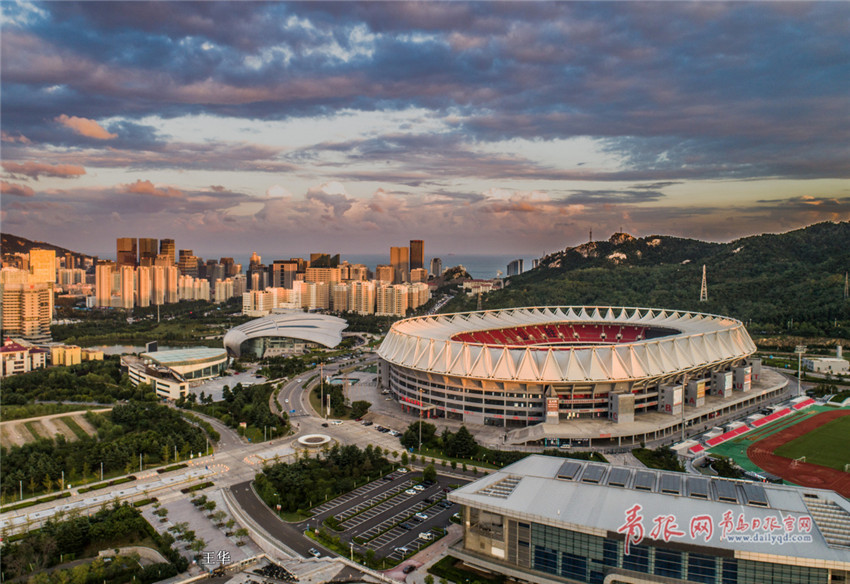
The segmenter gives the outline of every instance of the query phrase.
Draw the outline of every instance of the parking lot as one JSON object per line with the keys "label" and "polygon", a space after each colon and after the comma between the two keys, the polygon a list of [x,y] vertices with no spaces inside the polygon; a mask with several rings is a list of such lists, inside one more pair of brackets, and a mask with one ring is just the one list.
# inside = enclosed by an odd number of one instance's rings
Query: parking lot
{"label": "parking lot", "polygon": [[[388,558],[399,560],[411,555],[441,537],[450,523],[451,516],[460,510],[459,506],[448,501],[446,497],[449,491],[469,481],[463,479],[438,475],[437,481],[429,485],[423,484],[421,472],[410,472],[400,469],[378,480],[369,483],[313,509],[314,517],[298,525],[303,529],[324,526],[328,532],[339,536],[346,545],[353,543],[355,550],[365,554],[369,550],[373,550],[377,558]],[[331,529],[324,522],[329,519],[340,531]]]}

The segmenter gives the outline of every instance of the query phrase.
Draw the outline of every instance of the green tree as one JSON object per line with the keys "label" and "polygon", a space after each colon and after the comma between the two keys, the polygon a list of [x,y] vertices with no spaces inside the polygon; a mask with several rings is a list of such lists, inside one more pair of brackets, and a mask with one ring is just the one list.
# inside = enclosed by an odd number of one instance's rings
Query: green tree
{"label": "green tree", "polygon": [[433,575],[429,574],[427,574],[424,579],[424,583],[427,584],[434,584],[434,580],[435,582]]}
{"label": "green tree", "polygon": [[433,464],[430,464],[424,468],[423,473],[423,481],[429,481],[436,482],[437,478],[437,473],[435,468]]}
{"label": "green tree", "polygon": [[403,466],[405,466],[409,464],[409,460],[408,453],[404,450],[401,455],[401,457],[400,461]]}
{"label": "green tree", "polygon": [[352,402],[351,407],[351,418],[362,418],[368,411],[372,404],[368,401],[363,400],[360,400]]}

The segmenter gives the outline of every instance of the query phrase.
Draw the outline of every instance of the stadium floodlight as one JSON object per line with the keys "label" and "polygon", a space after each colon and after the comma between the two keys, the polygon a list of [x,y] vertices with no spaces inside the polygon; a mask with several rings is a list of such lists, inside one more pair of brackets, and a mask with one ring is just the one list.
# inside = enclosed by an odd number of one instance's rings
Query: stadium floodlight
{"label": "stadium floodlight", "polygon": [[799,345],[795,347],[795,352],[798,356],[798,377],[797,392],[797,396],[802,396],[801,387],[802,365],[802,357],[808,348],[804,345]]}

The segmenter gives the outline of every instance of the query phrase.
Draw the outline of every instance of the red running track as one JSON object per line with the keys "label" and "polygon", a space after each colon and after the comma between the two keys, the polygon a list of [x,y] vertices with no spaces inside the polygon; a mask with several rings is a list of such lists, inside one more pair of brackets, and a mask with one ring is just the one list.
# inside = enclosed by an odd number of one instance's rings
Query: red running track
{"label": "red running track", "polygon": [[747,451],[748,458],[759,467],[768,472],[801,486],[833,490],[845,497],[850,497],[850,474],[831,468],[804,462],[798,462],[773,454],[777,448],[837,418],[850,415],[849,410],[837,410],[819,414],[811,417],[751,445]]}

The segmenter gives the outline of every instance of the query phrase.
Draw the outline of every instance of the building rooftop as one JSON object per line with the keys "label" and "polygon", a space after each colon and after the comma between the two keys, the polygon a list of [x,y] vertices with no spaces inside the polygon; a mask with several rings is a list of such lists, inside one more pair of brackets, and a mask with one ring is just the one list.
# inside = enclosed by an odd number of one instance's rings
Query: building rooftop
{"label": "building rooftop", "polygon": [[[622,540],[628,513],[637,511],[646,539],[661,539],[661,535],[650,537],[658,517],[672,517],[675,522],[671,529],[679,532],[667,541],[734,551],[739,558],[748,552],[776,556],[811,558],[835,563],[843,569],[850,569],[850,503],[832,491],[718,478],[536,455],[532,455],[451,493],[449,499],[461,504],[530,521]],[[811,535],[810,541],[775,543],[768,541],[746,541],[739,536],[758,534],[764,537],[783,536],[787,533],[795,535]],[[712,533],[692,529],[695,519],[709,518]],[[735,525],[723,534],[727,519]],[[740,520],[747,524],[747,529],[738,530]],[[807,520],[811,522],[810,532],[804,531]]]}
{"label": "building rooftop", "polygon": [[164,365],[172,365],[180,363],[205,360],[224,357],[226,353],[225,349],[208,348],[204,347],[202,348],[194,348],[142,353],[140,357],[150,359]]}

